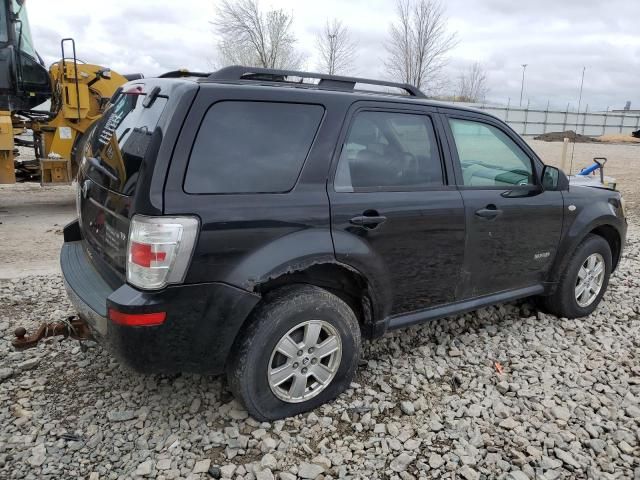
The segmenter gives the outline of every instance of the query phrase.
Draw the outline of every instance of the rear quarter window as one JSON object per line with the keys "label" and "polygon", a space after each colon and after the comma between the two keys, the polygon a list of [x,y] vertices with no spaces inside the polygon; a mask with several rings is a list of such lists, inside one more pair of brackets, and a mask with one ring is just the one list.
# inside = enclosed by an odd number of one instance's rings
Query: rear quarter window
{"label": "rear quarter window", "polygon": [[324,113],[324,107],[317,105],[268,102],[234,101],[224,101],[215,104],[207,111],[196,137],[190,157],[184,183],[185,192],[194,194],[255,193],[275,193],[286,192],[292,189],[299,175],[317,132]]}

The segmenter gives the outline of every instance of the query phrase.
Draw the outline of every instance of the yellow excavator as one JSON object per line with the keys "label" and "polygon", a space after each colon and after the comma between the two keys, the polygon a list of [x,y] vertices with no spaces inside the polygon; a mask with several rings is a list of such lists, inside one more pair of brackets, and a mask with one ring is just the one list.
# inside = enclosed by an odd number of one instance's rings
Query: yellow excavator
{"label": "yellow excavator", "polygon": [[[26,0],[0,0],[2,7],[0,11],[0,184],[13,183],[17,180],[40,180],[41,184],[63,184],[72,182],[78,166],[75,160],[75,153],[82,141],[82,135],[102,114],[108,102],[121,85],[132,79],[143,78],[140,74],[124,76],[102,66],[84,63],[77,59],[74,39],[68,38],[61,40],[61,59],[46,69],[43,61],[34,48],[25,5]],[[21,148],[32,149],[34,158],[20,161],[19,156]],[[44,110],[35,108],[50,100],[50,109]]]}

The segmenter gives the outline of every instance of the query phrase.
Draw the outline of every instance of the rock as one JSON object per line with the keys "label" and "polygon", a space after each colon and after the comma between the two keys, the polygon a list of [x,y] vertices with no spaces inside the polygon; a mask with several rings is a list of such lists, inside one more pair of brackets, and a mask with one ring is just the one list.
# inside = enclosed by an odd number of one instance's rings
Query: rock
{"label": "rock", "polygon": [[430,423],[430,430],[433,432],[438,432],[442,430],[443,430],[444,426],[439,422],[436,420],[435,420]]}
{"label": "rock", "polygon": [[513,418],[509,417],[500,422],[499,425],[501,427],[508,430],[511,430],[515,428],[519,425]]}
{"label": "rock", "polygon": [[303,479],[314,479],[325,472],[325,468],[319,465],[305,462],[300,464],[298,468],[298,476]]}
{"label": "rock", "polygon": [[31,452],[31,456],[28,461],[30,465],[39,467],[39,466],[43,465],[46,459],[47,452],[46,448],[44,444],[39,444],[33,448]]}
{"label": "rock", "polygon": [[39,364],[40,363],[40,359],[36,357],[34,357],[19,363],[17,366],[18,370],[23,371],[31,370],[32,369],[36,368]]}
{"label": "rock", "polygon": [[219,479],[223,476],[222,475],[221,469],[217,466],[211,466],[208,471],[209,476],[215,479]]}
{"label": "rock", "polygon": [[543,456],[541,460],[540,465],[543,469],[548,470],[546,469],[551,469],[551,470],[559,468],[562,466],[562,461],[557,460],[553,458],[547,456]]}
{"label": "rock", "polygon": [[445,461],[440,455],[434,452],[432,452],[429,457],[428,461],[429,465],[432,469],[437,469],[444,465]]}
{"label": "rock", "polygon": [[255,473],[256,480],[275,480],[275,478],[271,470],[268,468]]}
{"label": "rock", "polygon": [[192,401],[189,407],[189,413],[192,414],[196,414],[199,410],[201,405],[201,401],[200,397],[195,397]]}
{"label": "rock", "polygon": [[463,467],[457,470],[457,473],[463,478],[467,480],[479,480],[480,476],[480,474],[476,471],[467,465],[464,465]]}
{"label": "rock", "polygon": [[210,468],[211,460],[209,459],[205,459],[197,462],[196,463],[193,469],[193,473],[195,474],[206,473],[208,472]]}
{"label": "rock", "polygon": [[229,415],[232,419],[237,420],[243,420],[247,418],[248,418],[248,412],[244,410],[234,409],[232,409],[229,413]]}
{"label": "rock", "polygon": [[597,454],[599,454],[605,451],[607,445],[605,441],[601,439],[592,439],[588,441],[588,444],[591,449]]}
{"label": "rock", "polygon": [[297,476],[293,474],[288,472],[279,472],[278,477],[279,480],[296,480]]}
{"label": "rock", "polygon": [[400,405],[401,411],[406,415],[413,415],[415,412],[415,408],[412,402],[408,401],[402,401]]}
{"label": "rock", "polygon": [[233,464],[229,464],[220,468],[221,474],[221,478],[232,478],[235,471],[237,467]]}
{"label": "rock", "polygon": [[[626,411],[627,415],[633,419],[637,419],[640,418],[640,407],[636,405],[630,405],[626,407]],[[1,373],[0,375],[0,379],[2,377]]]}
{"label": "rock", "polygon": [[325,471],[330,469],[332,465],[332,462],[327,457],[320,455],[318,455],[311,460],[311,463],[318,465],[323,467]]}
{"label": "rock", "polygon": [[632,455],[634,452],[634,448],[625,441],[623,439],[618,445],[618,447],[622,453],[629,455]]}
{"label": "rock", "polygon": [[271,454],[267,454],[262,457],[260,464],[263,468],[267,468],[273,470],[277,469],[277,461],[275,457]]}
{"label": "rock", "polygon": [[520,470],[514,470],[510,471],[507,478],[510,480],[529,480],[529,476],[522,471]]}
{"label": "rock", "polygon": [[14,373],[13,369],[11,368],[0,368],[0,382],[1,382],[11,377]]}
{"label": "rock", "polygon": [[509,388],[509,383],[505,381],[500,381],[496,386],[497,390],[502,394],[504,394],[508,392]]}
{"label": "rock", "polygon": [[147,460],[139,464],[135,471],[135,475],[140,476],[146,476],[151,474],[152,473],[153,465],[153,461],[151,460]]}
{"label": "rock", "polygon": [[392,460],[390,464],[390,468],[395,472],[402,472],[406,471],[407,467],[415,460],[415,457],[409,455],[403,452]]}
{"label": "rock", "polygon": [[118,411],[119,410],[115,410],[108,412],[107,417],[110,422],[120,422],[132,420],[137,417],[136,416],[135,412],[130,410]]}
{"label": "rock", "polygon": [[418,439],[410,438],[405,442],[403,446],[405,450],[410,451],[416,450],[420,447],[421,441]]}
{"label": "rock", "polygon": [[171,467],[171,460],[170,458],[168,459],[164,459],[158,460],[156,464],[156,468],[159,470],[169,470]]}
{"label": "rock", "polygon": [[576,460],[572,454],[566,451],[559,448],[555,448],[554,451],[556,457],[564,463],[572,466],[575,468],[581,468],[580,462]]}
{"label": "rock", "polygon": [[551,413],[556,419],[564,421],[568,421],[571,415],[570,410],[563,406],[555,406],[551,408]]}
{"label": "rock", "polygon": [[475,404],[470,406],[467,410],[467,415],[471,417],[477,417],[481,416],[482,408],[479,404]]}

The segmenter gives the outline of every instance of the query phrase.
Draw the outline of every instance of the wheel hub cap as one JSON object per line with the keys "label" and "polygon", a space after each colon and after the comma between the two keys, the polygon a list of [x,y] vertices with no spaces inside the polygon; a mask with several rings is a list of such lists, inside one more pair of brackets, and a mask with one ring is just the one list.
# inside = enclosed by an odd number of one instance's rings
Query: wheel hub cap
{"label": "wheel hub cap", "polygon": [[601,290],[604,282],[605,270],[605,262],[603,257],[600,253],[595,253],[586,258],[578,273],[575,289],[575,298],[579,306],[584,308],[590,305],[594,302]]}
{"label": "wheel hub cap", "polygon": [[335,328],[329,323],[322,320],[310,320],[301,323],[287,332],[278,342],[272,352],[267,373],[269,386],[272,392],[280,399],[286,402],[295,403],[306,401],[316,396],[330,384],[339,368],[342,352],[342,348],[340,336]]}

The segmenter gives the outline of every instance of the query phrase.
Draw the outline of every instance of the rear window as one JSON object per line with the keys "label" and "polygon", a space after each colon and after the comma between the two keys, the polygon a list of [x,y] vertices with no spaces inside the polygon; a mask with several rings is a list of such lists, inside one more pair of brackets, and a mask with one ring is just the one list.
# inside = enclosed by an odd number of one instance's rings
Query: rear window
{"label": "rear window", "polygon": [[159,144],[161,137],[160,131],[156,132],[156,127],[167,102],[167,98],[156,94],[147,99],[147,95],[133,89],[116,97],[101,119],[97,122],[89,135],[84,153],[88,176],[98,183],[114,191],[128,195],[133,194],[144,158],[153,143]]}
{"label": "rear window", "polygon": [[267,102],[225,101],[214,104],[206,113],[194,143],[185,179],[184,188],[187,193],[200,194],[231,193],[270,193],[287,192],[293,188],[312,144],[324,112],[324,107],[315,105]]}

